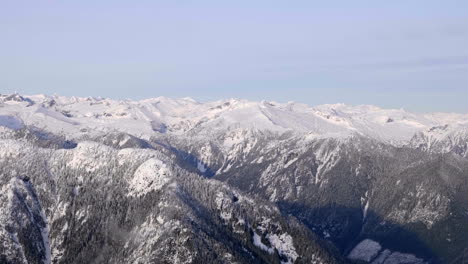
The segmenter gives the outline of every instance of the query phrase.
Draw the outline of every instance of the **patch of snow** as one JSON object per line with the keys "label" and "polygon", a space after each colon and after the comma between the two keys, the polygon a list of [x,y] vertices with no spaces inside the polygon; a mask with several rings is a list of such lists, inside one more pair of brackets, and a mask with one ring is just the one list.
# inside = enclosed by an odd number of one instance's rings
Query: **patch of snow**
{"label": "patch of snow", "polygon": [[220,217],[225,220],[230,220],[232,217],[232,212],[228,205],[232,202],[230,200],[228,197],[227,198],[223,192],[219,192],[216,194],[215,201],[217,208],[220,212]]}
{"label": "patch of snow", "polygon": [[267,235],[267,238],[272,246],[273,247],[277,249],[279,254],[286,257],[289,260],[286,262],[282,262],[282,264],[291,264],[295,262],[299,255],[298,255],[294,246],[292,237],[288,234],[284,233],[279,236],[275,234],[269,235]]}
{"label": "patch of snow", "polygon": [[284,168],[287,168],[292,164],[298,160],[297,156],[296,158],[294,158],[287,162],[284,166]]}
{"label": "patch of snow", "polygon": [[197,168],[201,173],[205,173],[207,170],[207,169],[203,163],[199,160],[197,162]]}
{"label": "patch of snow", "polygon": [[411,254],[406,254],[398,252],[394,252],[387,257],[382,264],[421,264],[425,263],[425,261]]}
{"label": "patch of snow", "polygon": [[164,220],[159,214],[156,219],[159,224],[163,224],[164,222]]}
{"label": "patch of snow", "polygon": [[[70,155],[72,155],[72,159],[68,163],[69,166],[75,169],[84,169],[89,172],[92,172],[97,170],[108,165],[106,157],[109,157],[114,151],[113,149],[104,145],[100,144],[96,142],[87,141],[85,142],[80,142],[75,149],[67,150],[65,151]],[[55,153],[58,154],[59,152]]]}
{"label": "patch of snow", "polygon": [[327,146],[329,144],[322,144],[316,153],[316,157],[319,162],[319,163],[315,177],[315,184],[318,184],[323,175],[329,170],[335,166],[338,161],[339,157],[340,145],[331,149],[328,149]]}
{"label": "patch of snow", "polygon": [[348,256],[349,259],[354,260],[361,260],[367,262],[369,262],[377,256],[379,252],[382,248],[380,244],[377,242],[370,239],[366,239],[362,241],[355,247],[353,249]]}
{"label": "patch of snow", "polygon": [[372,261],[372,264],[384,264],[389,255],[392,253],[390,250],[385,249],[385,250],[380,253],[377,258],[374,259],[374,261]]}
{"label": "patch of snow", "polygon": [[221,171],[224,173],[230,170],[232,166],[232,164],[230,163]]}
{"label": "patch of snow", "polygon": [[366,202],[366,203],[363,209],[363,218],[364,220],[367,216],[367,214],[369,206],[369,198]]}
{"label": "patch of snow", "polygon": [[136,196],[140,196],[146,194],[150,192],[159,190],[170,181],[170,172],[166,165],[160,160],[155,158],[151,158],[143,163],[135,172],[134,176],[129,183],[130,187],[130,191],[129,195]]}
{"label": "patch of snow", "polygon": [[223,145],[226,149],[230,149],[234,146],[241,143],[244,139],[243,135],[242,130],[237,130],[239,131],[235,131],[235,132],[228,135],[226,137],[224,140]]}
{"label": "patch of snow", "polygon": [[44,223],[45,221],[45,227],[41,228],[41,234],[45,250],[45,259],[43,260],[44,264],[51,264],[51,244],[49,238],[49,229],[47,219],[43,210],[41,212],[41,218],[42,216]]}
{"label": "patch of snow", "polygon": [[124,139],[123,139],[119,142],[119,146],[121,147],[123,146],[131,139],[130,136],[126,135],[125,135]]}
{"label": "patch of snow", "polygon": [[261,237],[254,231],[252,231],[253,233],[253,244],[259,248],[269,253],[269,254],[273,254],[274,253],[274,249],[267,246],[261,241]]}

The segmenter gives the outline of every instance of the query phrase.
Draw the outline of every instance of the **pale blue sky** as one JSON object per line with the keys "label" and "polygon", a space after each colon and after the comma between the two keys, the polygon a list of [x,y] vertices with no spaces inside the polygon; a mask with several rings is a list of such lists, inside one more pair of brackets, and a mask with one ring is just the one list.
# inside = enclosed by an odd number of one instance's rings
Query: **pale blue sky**
{"label": "pale blue sky", "polygon": [[0,93],[17,92],[25,94],[38,93],[136,99],[159,96],[182,97],[189,96],[201,101],[235,97],[257,100],[298,101],[313,105],[325,103],[371,104],[420,111],[447,111],[468,112],[468,1],[417,1],[277,1],[273,0],[199,1],[183,1],[53,0],[0,0]]}

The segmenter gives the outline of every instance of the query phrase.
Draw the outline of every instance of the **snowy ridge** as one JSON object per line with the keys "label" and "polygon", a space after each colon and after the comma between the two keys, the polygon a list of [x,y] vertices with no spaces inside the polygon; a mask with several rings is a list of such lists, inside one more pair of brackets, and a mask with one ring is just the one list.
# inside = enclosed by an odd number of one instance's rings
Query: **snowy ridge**
{"label": "snowy ridge", "polygon": [[89,98],[37,95],[30,96],[10,95],[0,95],[0,126],[18,130],[24,125],[42,127],[51,132],[64,133],[73,138],[79,137],[86,133],[97,133],[116,131],[125,132],[145,139],[157,133],[180,134],[184,133],[211,134],[216,131],[237,128],[252,129],[282,133],[289,131],[301,134],[320,136],[335,136],[356,133],[391,143],[399,144],[409,142],[415,134],[431,130],[433,128],[449,125],[456,130],[458,126],[468,126],[468,115],[443,113],[419,114],[408,112],[402,109],[384,109],[374,106],[350,106],[342,104],[322,105],[314,107],[292,102],[286,104],[263,101],[259,102],[233,99],[202,103],[189,98],[174,99],[163,97],[152,98],[138,101],[126,100],[116,100],[101,98]]}

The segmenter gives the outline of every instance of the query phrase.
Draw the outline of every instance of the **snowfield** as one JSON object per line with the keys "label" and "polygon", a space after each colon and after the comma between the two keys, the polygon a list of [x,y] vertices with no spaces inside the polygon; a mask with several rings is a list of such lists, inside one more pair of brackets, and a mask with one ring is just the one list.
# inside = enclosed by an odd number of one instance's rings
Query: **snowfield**
{"label": "snowfield", "polygon": [[[85,133],[105,133],[117,130],[148,139],[153,133],[180,133],[217,131],[229,128],[242,128],[280,132],[291,131],[297,133],[306,133],[317,136],[325,135],[332,136],[346,135],[356,133],[366,135],[377,139],[396,144],[408,143],[418,133],[427,134],[434,142],[456,131],[468,129],[468,115],[448,113],[435,113],[425,114],[411,113],[401,109],[383,109],[375,106],[322,105],[314,107],[292,102],[284,104],[264,101],[258,102],[235,99],[202,103],[189,98],[175,99],[160,97],[137,101],[125,100],[120,101],[102,98],[89,98],[36,95],[23,97],[19,95],[7,96],[0,96],[0,126],[16,129],[22,128],[24,125],[37,126],[55,133],[64,133],[71,138],[80,138]],[[226,138],[225,143],[226,148],[230,148],[241,140],[237,134]],[[439,126],[445,129],[442,131],[438,130]]]}

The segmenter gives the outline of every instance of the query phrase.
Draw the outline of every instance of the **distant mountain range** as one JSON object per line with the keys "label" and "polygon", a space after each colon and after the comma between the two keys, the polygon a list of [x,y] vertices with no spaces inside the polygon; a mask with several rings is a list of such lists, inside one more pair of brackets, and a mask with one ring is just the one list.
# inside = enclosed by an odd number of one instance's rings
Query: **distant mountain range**
{"label": "distant mountain range", "polygon": [[407,263],[468,263],[468,114],[444,113],[413,113],[400,109],[384,109],[374,106],[323,105],[312,107],[297,103],[256,102],[234,99],[202,103],[189,98],[174,99],[161,97],[136,101],[38,95],[28,96],[13,94],[0,96],[0,263],[363,263],[382,264]]}

